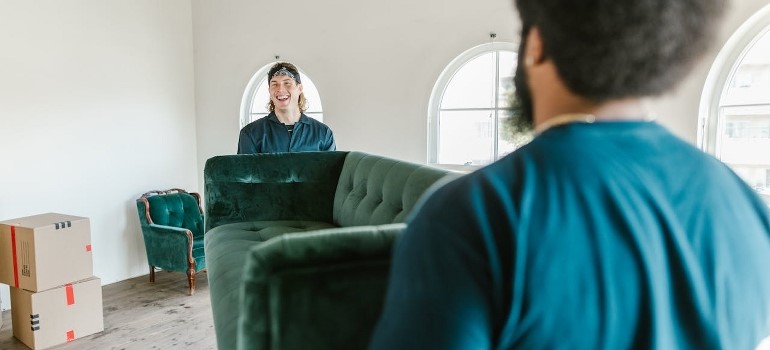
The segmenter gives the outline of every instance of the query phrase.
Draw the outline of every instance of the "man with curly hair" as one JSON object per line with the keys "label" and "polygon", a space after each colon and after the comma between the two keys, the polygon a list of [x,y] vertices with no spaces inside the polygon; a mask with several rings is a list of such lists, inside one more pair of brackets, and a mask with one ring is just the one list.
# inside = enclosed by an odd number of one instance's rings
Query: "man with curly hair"
{"label": "man with curly hair", "polygon": [[770,333],[770,215],[767,205],[729,167],[680,139],[652,119],[644,99],[667,92],[684,77],[712,40],[725,0],[515,0],[522,26],[516,85],[515,122],[519,128],[534,128],[535,136],[531,142],[489,166],[433,189],[408,220],[408,228],[396,244],[385,306],[371,344],[373,349],[626,349],[752,349]]}

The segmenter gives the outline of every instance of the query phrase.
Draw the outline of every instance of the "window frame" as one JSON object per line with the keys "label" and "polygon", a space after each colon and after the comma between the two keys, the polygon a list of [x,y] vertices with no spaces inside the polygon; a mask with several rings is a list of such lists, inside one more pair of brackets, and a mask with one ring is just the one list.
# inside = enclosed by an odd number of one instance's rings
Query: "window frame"
{"label": "window frame", "polygon": [[[721,131],[725,126],[725,119],[722,114],[720,104],[727,96],[729,85],[739,68],[740,64],[751,49],[764,35],[770,35],[770,5],[766,5],[744,22],[730,37],[720,50],[710,68],[704,86],[699,106],[697,137],[697,146],[704,151],[719,158],[721,139]],[[770,203],[770,195],[758,193],[766,202]]]}
{"label": "window frame", "polygon": [[[509,51],[518,55],[518,45],[510,42],[491,42],[475,46],[465,51],[453,59],[443,70],[440,74],[432,90],[429,101],[428,108],[428,133],[427,162],[429,164],[453,170],[472,170],[482,167],[479,165],[467,165],[445,164],[438,163],[439,131],[439,119],[442,101],[448,86],[455,74],[463,68],[465,64],[482,55],[490,52]],[[495,97],[499,95],[499,82],[500,76],[499,57],[496,61]],[[498,130],[499,124],[499,116],[494,123],[494,142],[495,154],[497,154],[498,140],[499,134]],[[500,109],[497,98],[495,98],[495,104],[491,109],[496,111]],[[473,107],[468,110],[476,110]]]}
{"label": "window frame", "polygon": [[740,26],[721,49],[711,66],[705,82],[700,101],[697,136],[697,144],[699,148],[714,156],[718,150],[718,136],[721,125],[724,121],[720,114],[720,103],[726,97],[729,83],[737,71],[740,63],[753,45],[766,33],[770,30],[770,5],[766,5]]}

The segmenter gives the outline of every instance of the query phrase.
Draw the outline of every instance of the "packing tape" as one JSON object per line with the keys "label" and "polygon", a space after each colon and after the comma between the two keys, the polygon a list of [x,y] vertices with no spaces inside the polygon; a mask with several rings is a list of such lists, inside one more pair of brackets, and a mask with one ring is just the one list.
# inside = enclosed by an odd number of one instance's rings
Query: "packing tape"
{"label": "packing tape", "polygon": [[67,305],[73,305],[75,302],[74,296],[74,292],[72,284],[66,284],[65,287]]}
{"label": "packing tape", "polygon": [[11,225],[11,239],[12,255],[13,265],[14,283],[14,287],[19,288],[18,265],[18,259],[16,245],[16,233],[15,226]]}
{"label": "packing tape", "polygon": [[66,340],[67,342],[71,342],[76,339],[75,338],[74,330],[70,330],[66,332]]}

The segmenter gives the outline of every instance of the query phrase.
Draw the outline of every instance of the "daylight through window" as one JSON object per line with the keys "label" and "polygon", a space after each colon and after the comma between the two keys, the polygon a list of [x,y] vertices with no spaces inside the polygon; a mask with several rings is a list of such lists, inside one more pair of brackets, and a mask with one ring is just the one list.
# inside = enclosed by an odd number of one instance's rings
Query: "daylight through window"
{"label": "daylight through window", "polygon": [[716,156],[728,165],[752,187],[770,204],[770,6],[768,6],[744,24],[723,49],[712,68],[710,78],[714,77],[714,85],[707,84],[702,103],[702,115],[703,127],[699,140],[702,147]]}
{"label": "daylight through window", "polygon": [[524,140],[515,137],[506,126],[505,120],[508,116],[509,98],[514,91],[513,80],[517,59],[514,45],[510,43],[489,43],[471,49],[460,55],[445,68],[435,86],[431,98],[429,114],[429,163],[445,165],[476,166],[488,164],[511,152],[521,145]]}

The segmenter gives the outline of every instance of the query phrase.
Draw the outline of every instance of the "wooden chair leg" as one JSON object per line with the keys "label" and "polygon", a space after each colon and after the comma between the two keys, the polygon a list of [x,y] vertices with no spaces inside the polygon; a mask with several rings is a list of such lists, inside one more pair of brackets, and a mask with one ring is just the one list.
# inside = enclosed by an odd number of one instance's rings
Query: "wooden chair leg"
{"label": "wooden chair leg", "polygon": [[195,285],[195,263],[190,263],[189,268],[187,273],[188,277],[189,290],[189,294],[191,297],[194,293]]}
{"label": "wooden chair leg", "polygon": [[150,283],[154,283],[155,281],[155,267],[150,265],[149,267],[150,269]]}

